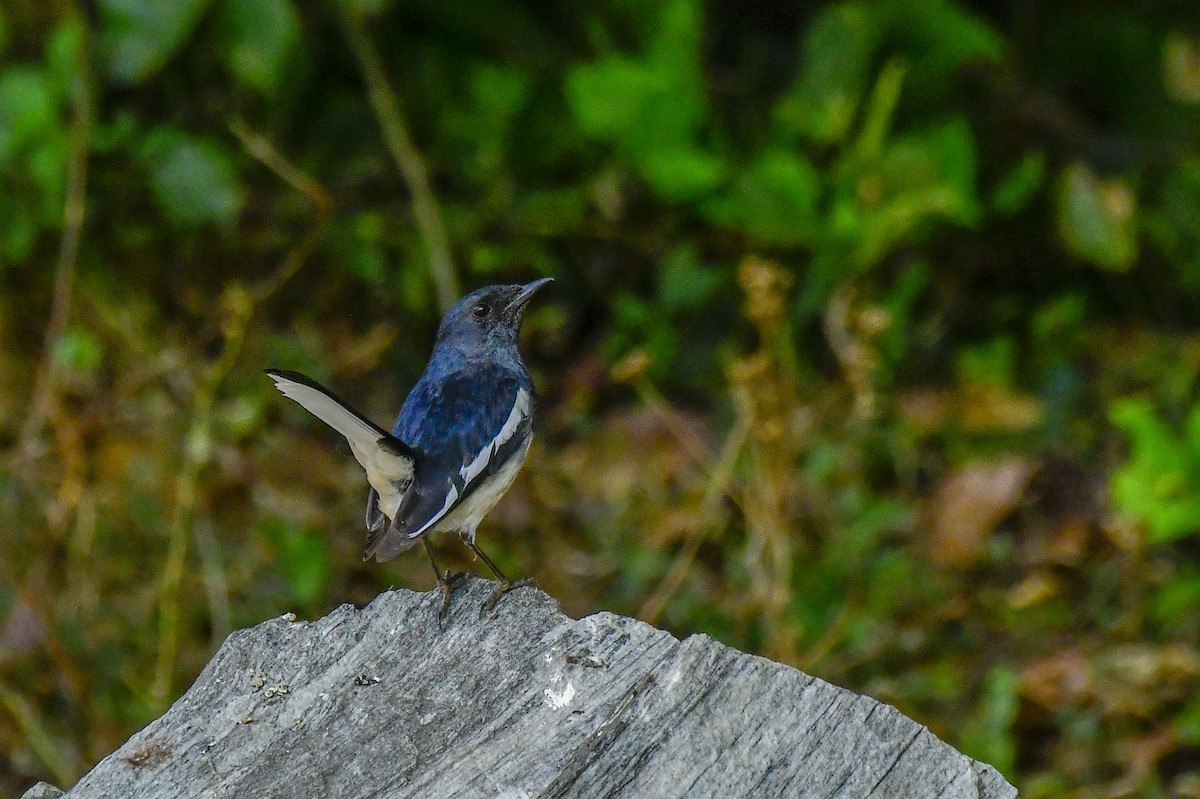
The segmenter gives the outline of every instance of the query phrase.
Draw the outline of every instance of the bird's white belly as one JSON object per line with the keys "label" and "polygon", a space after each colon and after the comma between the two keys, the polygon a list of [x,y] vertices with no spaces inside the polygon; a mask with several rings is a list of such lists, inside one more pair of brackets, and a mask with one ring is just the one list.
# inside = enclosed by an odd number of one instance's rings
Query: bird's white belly
{"label": "bird's white belly", "polygon": [[431,532],[441,532],[460,531],[469,541],[474,541],[476,528],[485,515],[494,507],[510,486],[523,464],[528,452],[532,437],[531,435],[522,448],[511,457],[495,474],[488,478],[481,484],[451,512],[438,522]]}

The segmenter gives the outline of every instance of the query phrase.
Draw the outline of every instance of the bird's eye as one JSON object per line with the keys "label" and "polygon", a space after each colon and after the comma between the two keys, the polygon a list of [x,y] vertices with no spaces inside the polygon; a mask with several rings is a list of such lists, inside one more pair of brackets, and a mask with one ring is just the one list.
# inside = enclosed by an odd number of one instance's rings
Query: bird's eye
{"label": "bird's eye", "polygon": [[490,312],[490,306],[485,303],[478,303],[470,310],[473,316],[478,319],[482,319],[488,316]]}

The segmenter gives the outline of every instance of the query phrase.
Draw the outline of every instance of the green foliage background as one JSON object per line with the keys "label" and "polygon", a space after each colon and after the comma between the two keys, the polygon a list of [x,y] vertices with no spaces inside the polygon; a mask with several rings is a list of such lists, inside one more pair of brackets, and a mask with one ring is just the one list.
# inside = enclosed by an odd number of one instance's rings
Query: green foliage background
{"label": "green foliage background", "polygon": [[[360,563],[363,478],[342,442],[273,391],[261,367],[297,368],[327,382],[386,425],[424,363],[444,303],[483,283],[557,277],[529,316],[524,347],[543,395],[538,443],[518,483],[485,524],[481,541],[506,569],[530,574],[576,616],[601,608],[638,616],[682,634],[701,631],[896,705],[955,745],[995,765],[1028,796],[1200,796],[1200,8],[1194,2],[869,0],[786,5],[660,0],[402,2],[398,0],[7,0],[0,8],[0,492],[0,789],[16,794],[38,777],[66,786],[183,691],[229,631],[289,610],[313,618],[344,602],[364,603],[390,585],[429,589],[427,566],[418,555],[381,566]],[[469,565],[449,540],[445,557]]]}

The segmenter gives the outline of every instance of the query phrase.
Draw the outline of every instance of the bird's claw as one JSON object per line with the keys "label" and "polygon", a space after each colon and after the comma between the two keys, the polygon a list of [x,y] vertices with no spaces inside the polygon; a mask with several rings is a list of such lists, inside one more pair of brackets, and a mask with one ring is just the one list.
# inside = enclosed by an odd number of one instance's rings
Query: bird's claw
{"label": "bird's claw", "polygon": [[508,592],[521,587],[536,587],[536,582],[531,578],[525,578],[513,581],[507,580],[500,582],[497,587],[490,596],[482,605],[480,609],[480,617],[495,618],[493,610],[498,601]]}
{"label": "bird's claw", "polygon": [[438,614],[439,624],[444,623],[449,609],[452,593],[455,588],[467,579],[469,575],[465,572],[451,572],[448,570],[438,578],[437,585],[442,594],[442,600]]}

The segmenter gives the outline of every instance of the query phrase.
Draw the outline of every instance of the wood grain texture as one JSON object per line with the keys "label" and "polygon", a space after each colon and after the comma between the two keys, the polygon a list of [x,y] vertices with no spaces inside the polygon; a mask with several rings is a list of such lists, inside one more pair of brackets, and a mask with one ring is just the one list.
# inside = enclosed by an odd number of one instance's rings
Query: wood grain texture
{"label": "wood grain texture", "polygon": [[502,599],[494,619],[479,618],[478,610],[493,584],[477,579],[458,591],[444,629],[437,622],[438,593],[386,592],[361,611],[346,605],[314,623],[277,618],[231,635],[193,685],[167,712],[99,764],[65,795],[70,799],[225,797],[329,797],[337,799],[449,797],[501,799],[711,797],[1013,797],[1017,793],[992,768],[965,757],[897,710],[770,661],[738,652],[701,635],[681,641],[639,621],[602,612],[576,621],[563,615],[550,597],[533,589],[517,590]]}

